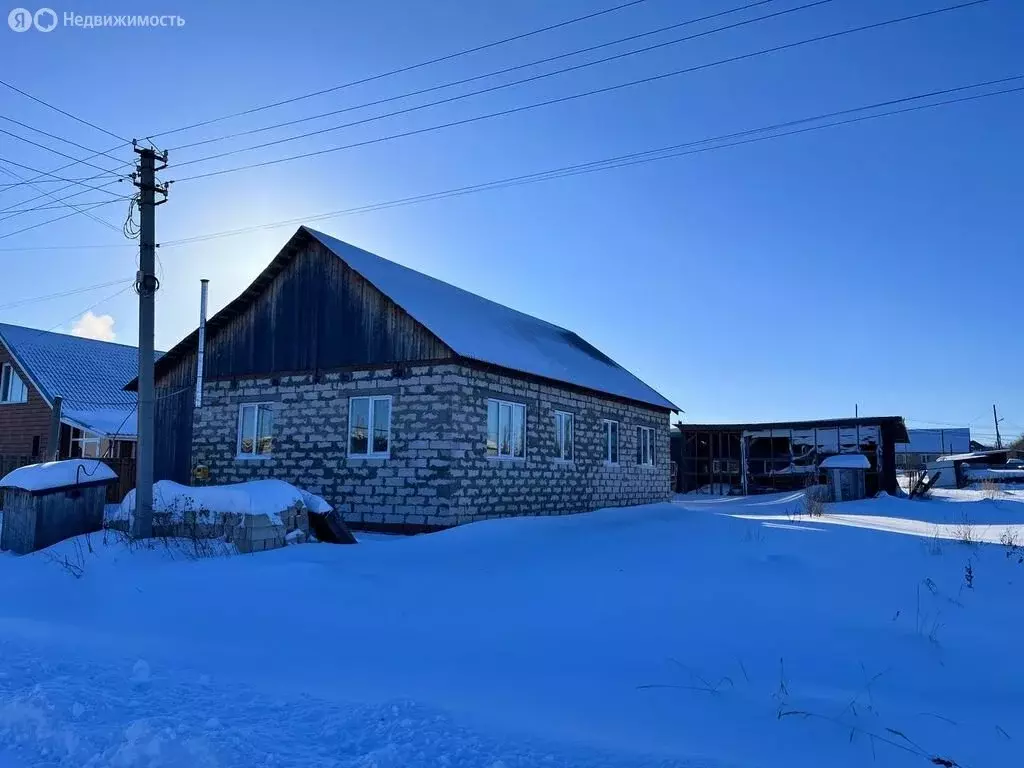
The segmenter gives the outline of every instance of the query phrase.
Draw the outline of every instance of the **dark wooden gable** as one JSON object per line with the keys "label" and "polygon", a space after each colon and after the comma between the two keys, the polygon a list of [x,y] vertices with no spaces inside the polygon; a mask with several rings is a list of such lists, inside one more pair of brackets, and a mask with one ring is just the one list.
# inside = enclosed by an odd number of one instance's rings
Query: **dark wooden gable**
{"label": "dark wooden gable", "polygon": [[207,333],[206,378],[255,375],[449,358],[453,352],[407,313],[322,245],[308,240],[251,301],[220,328]]}
{"label": "dark wooden gable", "polygon": [[[400,307],[301,229],[249,288],[208,321],[204,371],[205,379],[268,375],[452,358],[454,352]],[[157,436],[154,477],[188,483],[191,471],[191,448],[198,333],[193,332],[164,356],[156,365],[156,408]]]}

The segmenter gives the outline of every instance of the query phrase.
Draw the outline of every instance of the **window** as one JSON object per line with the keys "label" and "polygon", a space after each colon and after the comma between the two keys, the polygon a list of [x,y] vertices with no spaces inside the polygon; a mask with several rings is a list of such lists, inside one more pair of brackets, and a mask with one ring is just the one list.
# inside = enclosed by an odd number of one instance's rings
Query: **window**
{"label": "window", "polygon": [[0,402],[5,403],[22,403],[27,402],[27,389],[22,379],[9,363],[4,363],[0,375]]}
{"label": "window", "polygon": [[391,410],[392,400],[391,396],[375,396],[373,397],[355,397],[350,399],[349,428],[349,456],[384,458],[389,455]]}
{"label": "window", "polygon": [[574,436],[573,434],[574,424],[574,419],[573,414],[567,412],[555,411],[554,415],[555,425],[555,450],[557,458],[564,461],[573,461]]}
{"label": "window", "polygon": [[106,457],[109,446],[109,441],[99,435],[72,427],[71,436],[71,457],[97,458]]}
{"label": "window", "polygon": [[636,427],[637,447],[637,465],[654,465],[654,432],[653,428],[647,427]]}
{"label": "window", "polygon": [[618,454],[619,442],[618,429],[619,425],[618,422],[610,420],[603,420],[603,424],[605,448],[604,458],[605,462],[614,464],[618,463]]}
{"label": "window", "polygon": [[239,458],[267,458],[272,454],[273,432],[273,408],[271,403],[246,403],[240,405],[237,454]]}
{"label": "window", "polygon": [[487,436],[486,452],[488,457],[508,459],[525,459],[526,433],[526,415],[525,405],[494,399],[488,399]]}

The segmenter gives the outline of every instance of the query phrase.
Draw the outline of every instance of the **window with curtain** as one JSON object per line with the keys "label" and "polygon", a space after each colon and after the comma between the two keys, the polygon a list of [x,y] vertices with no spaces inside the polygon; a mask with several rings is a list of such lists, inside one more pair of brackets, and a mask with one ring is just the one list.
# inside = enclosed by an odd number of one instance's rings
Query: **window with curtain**
{"label": "window with curtain", "polygon": [[618,422],[611,420],[603,420],[604,437],[605,445],[605,463],[618,464],[618,441],[619,437],[618,432]]}
{"label": "window with curtain", "polygon": [[654,449],[653,444],[654,436],[654,432],[653,428],[647,427],[636,427],[637,465],[654,465]]}
{"label": "window with curtain", "polygon": [[496,399],[488,399],[487,436],[486,450],[487,456],[492,458],[521,459],[525,458],[526,435],[526,412],[525,405]]}
{"label": "window with curtain", "polygon": [[555,411],[554,417],[555,423],[555,453],[557,458],[564,461],[572,461],[574,452],[574,417],[572,413],[559,411]]}
{"label": "window with curtain", "polygon": [[273,406],[269,403],[245,403],[240,406],[238,436],[237,454],[239,458],[266,458],[271,455],[273,444]]}
{"label": "window with curtain", "polygon": [[389,456],[392,400],[391,396],[350,397],[349,428],[349,455],[376,458],[385,458]]}

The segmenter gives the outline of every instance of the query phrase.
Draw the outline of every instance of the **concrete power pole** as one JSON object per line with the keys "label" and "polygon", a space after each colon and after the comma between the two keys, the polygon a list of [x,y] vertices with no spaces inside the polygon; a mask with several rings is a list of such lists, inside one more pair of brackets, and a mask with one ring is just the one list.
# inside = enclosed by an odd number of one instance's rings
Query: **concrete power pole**
{"label": "concrete power pole", "polygon": [[998,418],[997,413],[996,405],[994,403],[992,407],[995,428],[996,440],[996,447],[1001,450],[1002,444],[1000,432],[999,427],[999,423],[1000,419]]}
{"label": "concrete power pole", "polygon": [[[138,391],[137,404],[138,427],[137,432],[136,506],[131,535],[137,538],[152,537],[153,496],[152,492],[155,448],[154,391],[154,331],[155,295],[160,285],[155,273],[155,207],[166,201],[166,186],[156,184],[156,172],[166,167],[167,155],[153,149],[140,147],[136,143],[135,150],[139,157],[137,172],[132,177],[138,189],[138,205],[140,213],[140,261],[136,281],[136,290],[139,296]],[[164,197],[159,202],[155,199],[158,193]]]}

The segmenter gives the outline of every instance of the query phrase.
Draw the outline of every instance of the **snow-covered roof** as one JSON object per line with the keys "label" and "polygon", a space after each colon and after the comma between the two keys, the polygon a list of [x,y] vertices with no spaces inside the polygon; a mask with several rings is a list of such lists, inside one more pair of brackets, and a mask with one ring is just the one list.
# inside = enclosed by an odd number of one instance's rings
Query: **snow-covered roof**
{"label": "snow-covered roof", "polygon": [[109,480],[116,480],[117,476],[109,466],[95,459],[73,459],[24,466],[13,470],[0,480],[0,488],[17,488],[32,492],[38,492],[81,485],[86,485]]}
{"label": "snow-covered roof", "polygon": [[459,356],[673,410],[681,410],[642,381],[573,332],[494,302],[304,226],[310,234],[445,343]]}
{"label": "snow-covered roof", "polygon": [[64,421],[89,431],[109,435],[134,436],[136,432],[135,408],[136,394],[122,389],[137,373],[137,352],[136,347],[0,323],[0,338],[47,402],[51,404],[57,395],[63,398],[62,415]]}
{"label": "snow-covered roof", "polygon": [[839,454],[828,457],[821,462],[820,467],[824,469],[870,469],[870,464],[869,460],[864,454],[858,453],[853,454]]}

